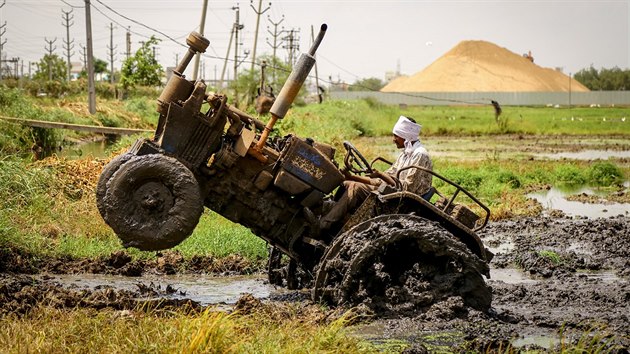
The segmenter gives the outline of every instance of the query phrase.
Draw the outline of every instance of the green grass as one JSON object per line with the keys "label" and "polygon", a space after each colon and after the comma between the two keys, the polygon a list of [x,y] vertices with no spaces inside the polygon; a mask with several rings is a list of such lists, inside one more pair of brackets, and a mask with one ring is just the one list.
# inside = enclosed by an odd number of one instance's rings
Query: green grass
{"label": "green grass", "polygon": [[233,254],[238,254],[249,259],[263,259],[267,257],[266,242],[256,236],[248,229],[242,226],[235,224],[219,215],[206,209],[197,227],[191,236],[176,248],[185,256],[200,255],[208,255],[218,257],[224,257]]}
{"label": "green grass", "polygon": [[335,144],[361,136],[382,136],[391,134],[391,129],[401,114],[415,118],[423,126],[421,134],[426,136],[461,135],[487,135],[513,133],[517,134],[570,135],[630,135],[630,122],[621,122],[621,118],[628,115],[627,108],[601,108],[579,107],[574,108],[526,107],[512,106],[504,107],[502,117],[508,121],[503,127],[495,122],[493,106],[410,106],[404,109],[372,103],[369,99],[355,101],[326,101],[322,104],[294,107],[278,126],[284,132],[292,132],[304,137],[311,137],[316,140]]}
{"label": "green grass", "polygon": [[209,308],[201,313],[186,314],[179,311],[137,310],[125,311],[78,309],[70,311],[41,307],[22,317],[11,315],[0,317],[0,341],[3,345],[2,352],[48,352],[145,353],[342,353],[378,353],[377,349],[371,345],[347,334],[343,318],[327,323],[318,323],[317,318],[297,309],[287,308],[284,312],[276,313],[261,310],[246,314],[236,313],[228,314]]}

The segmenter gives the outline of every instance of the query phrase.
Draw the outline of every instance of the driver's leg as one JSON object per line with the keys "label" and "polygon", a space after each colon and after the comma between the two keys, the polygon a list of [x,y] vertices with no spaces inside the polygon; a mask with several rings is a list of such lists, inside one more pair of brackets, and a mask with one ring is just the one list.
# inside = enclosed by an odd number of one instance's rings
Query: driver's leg
{"label": "driver's leg", "polygon": [[344,181],[343,184],[345,191],[329,212],[320,219],[320,229],[325,230],[330,229],[332,225],[343,220],[349,212],[353,211],[366,199],[369,194],[375,187],[373,186],[358,182],[352,181]]}

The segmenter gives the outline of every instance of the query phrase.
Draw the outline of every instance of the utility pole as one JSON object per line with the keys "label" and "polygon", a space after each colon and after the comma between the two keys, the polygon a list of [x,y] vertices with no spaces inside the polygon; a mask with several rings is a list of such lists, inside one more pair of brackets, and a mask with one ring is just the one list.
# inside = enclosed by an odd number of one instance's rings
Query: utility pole
{"label": "utility pole", "polygon": [[87,48],[81,44],[79,45],[81,49],[80,55],[82,59],[83,67],[83,68],[87,73]]}
{"label": "utility pole", "polygon": [[292,29],[289,31],[289,35],[284,39],[288,41],[288,45],[284,46],[283,47],[283,48],[288,49],[288,64],[292,67],[293,67],[295,56],[295,52],[300,50],[299,49],[299,44],[295,44],[298,40],[296,37],[296,33],[300,31]]}
{"label": "utility pole", "polygon": [[277,48],[283,43],[278,43],[278,38],[281,34],[285,32],[283,27],[280,31],[278,31],[278,27],[284,20],[284,15],[283,15],[281,20],[276,23],[273,22],[269,16],[268,17],[269,22],[274,26],[274,30],[273,33],[269,30],[269,26],[267,29],[268,29],[268,33],[273,37],[273,44],[269,43],[267,40],[267,44],[271,46],[273,49],[273,56],[275,59]]}
{"label": "utility pole", "polygon": [[[203,37],[204,33],[204,30],[207,10],[208,0],[204,0],[203,4],[201,21],[200,24],[200,32],[199,32]],[[199,68],[199,64],[201,53],[197,52],[195,56],[195,63],[194,61],[192,80],[196,81],[198,77]]]}
{"label": "utility pole", "polygon": [[[7,40],[2,38],[6,32],[6,22],[5,20],[4,24],[0,25],[0,83],[2,80],[3,69],[2,60],[3,57],[2,54],[4,46],[7,42]],[[1,5],[0,3],[0,8],[1,8],[5,5],[6,1],[7,0],[3,0]]]}
{"label": "utility pole", "polygon": [[233,38],[234,36],[236,24],[233,24],[229,42],[224,64],[222,71],[220,80],[218,85],[217,90],[221,90],[223,86],[224,79],[226,71],[227,64],[231,47]]}
{"label": "utility pole", "polygon": [[253,4],[253,0],[250,0],[250,7],[254,10],[257,15],[255,33],[254,41],[252,58],[251,67],[251,71],[253,72],[255,64],[258,35],[259,29],[260,16],[270,9],[271,5],[271,1],[269,4],[265,9],[261,11],[262,1],[263,0],[259,0],[258,5],[258,9],[254,8]]}
{"label": "utility pole", "polygon": [[[274,23],[268,15],[269,22],[275,27],[273,33],[269,31],[269,27],[267,27],[268,32],[273,38],[273,45],[267,41],[267,42],[273,49],[273,60],[276,60],[276,55],[277,49],[282,43],[282,38],[280,38],[280,43],[278,43],[278,38],[281,34],[285,32],[284,28],[283,26],[279,32],[278,27],[284,20],[284,15],[282,15],[282,19],[278,22]],[[272,71],[273,83],[276,84],[276,70],[275,65],[272,65]]]}
{"label": "utility pole", "polygon": [[[234,77],[233,79],[235,83],[237,79],[238,57],[238,50],[239,42],[238,35],[240,30],[244,28],[244,25],[239,24],[240,18],[240,8],[237,6],[232,8],[232,9],[236,10],[235,34],[235,40],[234,61]],[[236,98],[236,93],[235,96]]]}
{"label": "utility pole", "polygon": [[126,58],[127,60],[130,58],[131,52],[131,36],[130,27],[128,27],[126,34]]}
{"label": "utility pole", "polygon": [[66,50],[67,68],[67,80],[70,81],[71,79],[71,67],[72,69],[71,58],[71,51],[74,47],[74,40],[70,41],[70,28],[75,22],[70,23],[71,20],[73,20],[73,16],[71,16],[73,9],[67,12],[62,10],[63,16],[62,14],[62,19],[66,22],[61,24],[66,27],[66,39],[63,44],[63,48]]}
{"label": "utility pole", "polygon": [[52,81],[52,57],[53,53],[56,48],[57,47],[53,48],[54,41],[55,43],[57,39],[56,36],[54,39],[49,41],[45,38],[46,43],[47,41],[48,47],[44,47],[48,52],[47,62],[48,70],[48,75],[49,81]]}
{"label": "utility pole", "polygon": [[94,77],[94,69],[93,46],[92,38],[91,17],[91,7],[90,0],[85,0],[86,20],[86,34],[87,56],[87,60],[88,90],[88,98],[89,110],[90,114],[96,114],[96,99]]}
{"label": "utility pole", "polygon": [[113,46],[113,32],[114,26],[113,28],[113,23],[110,23],[110,45],[106,47],[109,49],[110,63],[110,83],[113,84],[114,82],[114,56],[115,52],[114,51],[117,46]]}

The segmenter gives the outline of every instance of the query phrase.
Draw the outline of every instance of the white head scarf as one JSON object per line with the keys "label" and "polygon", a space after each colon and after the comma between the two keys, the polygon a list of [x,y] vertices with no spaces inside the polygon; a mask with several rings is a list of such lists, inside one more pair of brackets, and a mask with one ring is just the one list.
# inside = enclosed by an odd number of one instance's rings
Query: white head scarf
{"label": "white head scarf", "polygon": [[405,140],[404,144],[406,149],[410,149],[413,144],[413,142],[419,140],[418,136],[421,130],[421,125],[413,122],[406,117],[401,115],[392,130],[393,134],[397,135]]}

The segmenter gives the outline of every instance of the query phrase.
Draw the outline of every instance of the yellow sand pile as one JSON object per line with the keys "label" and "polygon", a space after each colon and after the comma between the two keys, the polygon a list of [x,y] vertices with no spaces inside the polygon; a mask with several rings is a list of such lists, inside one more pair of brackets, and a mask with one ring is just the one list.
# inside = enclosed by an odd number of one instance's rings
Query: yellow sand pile
{"label": "yellow sand pile", "polygon": [[538,91],[547,92],[589,91],[585,86],[556,70],[541,67],[524,57],[492,43],[484,41],[463,41],[423,70],[409,77],[400,77],[394,80],[381,89],[382,92],[534,92]]}

